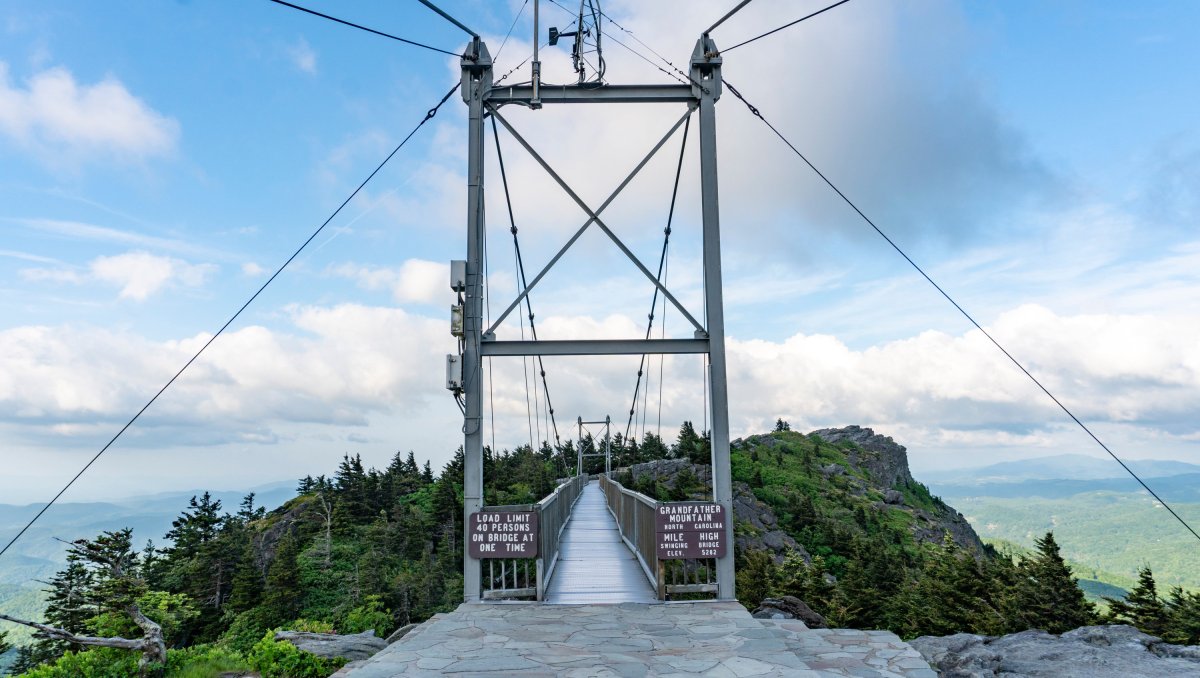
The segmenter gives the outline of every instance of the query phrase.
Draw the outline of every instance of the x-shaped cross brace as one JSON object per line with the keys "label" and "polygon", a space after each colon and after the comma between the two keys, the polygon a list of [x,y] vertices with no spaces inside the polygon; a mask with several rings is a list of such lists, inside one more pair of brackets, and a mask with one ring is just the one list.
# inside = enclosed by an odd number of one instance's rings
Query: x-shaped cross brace
{"label": "x-shaped cross brace", "polygon": [[692,107],[681,117],[596,210],[591,209],[544,159],[512,126],[498,111],[496,107],[489,105],[489,111],[578,205],[589,217],[488,329],[483,333],[485,338],[492,338],[496,329],[514,309],[518,307],[537,284],[593,223],[597,224],[614,243],[680,312],[696,329],[698,336],[707,336],[707,331],[661,282],[607,226],[599,216],[627,186],[688,118],[694,112]]}

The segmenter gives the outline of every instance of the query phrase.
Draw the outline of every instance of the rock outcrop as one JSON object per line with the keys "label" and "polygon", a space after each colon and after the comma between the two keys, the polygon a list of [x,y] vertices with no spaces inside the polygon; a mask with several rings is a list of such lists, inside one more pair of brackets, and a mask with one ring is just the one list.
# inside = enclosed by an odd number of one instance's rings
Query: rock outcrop
{"label": "rock outcrop", "polygon": [[[821,438],[825,442],[836,445],[844,441],[853,444],[843,448],[850,466],[864,471],[871,480],[871,484],[883,494],[883,505],[902,507],[915,517],[912,533],[917,542],[940,544],[947,533],[957,545],[982,557],[985,546],[964,516],[952,507],[936,500],[932,506],[911,506],[905,502],[903,489],[918,486],[909,469],[906,448],[887,436],[876,434],[872,429],[854,425],[841,428],[818,429],[808,435]],[[822,468],[821,473],[829,478],[835,471]]]}
{"label": "rock outcrop", "polygon": [[344,658],[351,661],[367,659],[389,645],[385,640],[378,638],[372,629],[359,634],[345,635],[292,631],[280,631],[275,634],[275,640],[289,642],[301,650],[326,658]]}
{"label": "rock outcrop", "polygon": [[828,628],[828,624],[824,617],[814,611],[803,601],[793,596],[784,595],[778,598],[766,598],[761,603],[752,613],[752,618],[759,619],[782,620],[787,619],[801,621],[808,629],[819,628]]}
{"label": "rock outcrop", "polygon": [[985,637],[965,633],[942,637],[921,637],[909,642],[939,673],[942,678],[1172,678],[1193,678],[1200,675],[1200,646],[1181,646],[1169,644],[1129,626],[1085,626],[1060,635],[1034,630],[998,637]]}

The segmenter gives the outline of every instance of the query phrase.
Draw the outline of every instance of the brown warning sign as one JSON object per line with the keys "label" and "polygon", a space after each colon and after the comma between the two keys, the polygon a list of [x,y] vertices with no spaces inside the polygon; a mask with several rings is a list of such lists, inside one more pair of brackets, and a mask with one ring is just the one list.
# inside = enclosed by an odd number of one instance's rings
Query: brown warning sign
{"label": "brown warning sign", "polygon": [[720,504],[700,502],[673,502],[659,504],[656,515],[656,545],[657,557],[661,560],[723,557],[727,550],[726,511]]}
{"label": "brown warning sign", "polygon": [[469,555],[475,559],[494,558],[535,558],[538,554],[539,532],[538,514],[534,512],[480,511],[470,515],[467,533]]}

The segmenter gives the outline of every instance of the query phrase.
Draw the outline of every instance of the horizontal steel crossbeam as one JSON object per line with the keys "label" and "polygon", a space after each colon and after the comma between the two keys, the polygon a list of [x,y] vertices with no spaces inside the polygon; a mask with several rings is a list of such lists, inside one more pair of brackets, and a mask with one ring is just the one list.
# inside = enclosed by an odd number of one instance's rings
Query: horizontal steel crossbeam
{"label": "horizontal steel crossbeam", "polygon": [[528,341],[482,341],[480,345],[481,356],[537,356],[570,355],[630,355],[653,354],[703,354],[709,351],[709,339],[618,339],[616,340],[550,340]]}
{"label": "horizontal steel crossbeam", "polygon": [[[537,92],[541,104],[568,103],[687,103],[699,101],[691,85],[607,85],[600,87],[581,87],[577,85],[564,85],[558,86],[542,84]],[[484,101],[495,106],[512,103],[528,105],[533,98],[533,89],[531,85],[498,86],[484,94]]]}

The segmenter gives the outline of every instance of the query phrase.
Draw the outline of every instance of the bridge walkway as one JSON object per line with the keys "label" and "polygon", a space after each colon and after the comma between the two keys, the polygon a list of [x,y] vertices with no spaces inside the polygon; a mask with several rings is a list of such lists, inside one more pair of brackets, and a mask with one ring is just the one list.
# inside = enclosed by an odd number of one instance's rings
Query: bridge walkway
{"label": "bridge walkway", "polygon": [[560,538],[558,558],[546,594],[545,603],[556,604],[650,603],[656,602],[655,592],[634,554],[622,541],[616,521],[610,512],[598,481],[591,481],[584,489]]}

